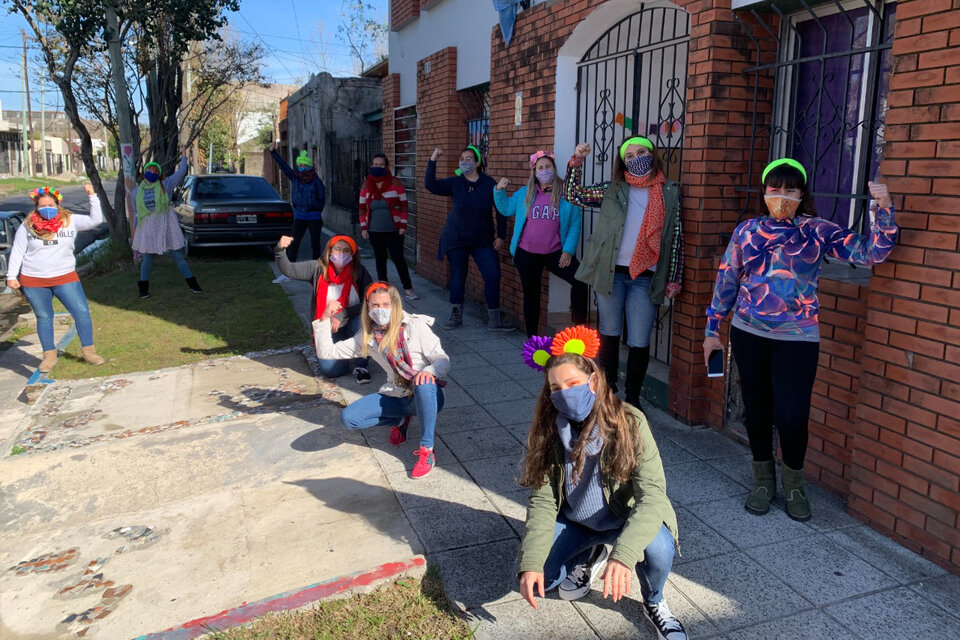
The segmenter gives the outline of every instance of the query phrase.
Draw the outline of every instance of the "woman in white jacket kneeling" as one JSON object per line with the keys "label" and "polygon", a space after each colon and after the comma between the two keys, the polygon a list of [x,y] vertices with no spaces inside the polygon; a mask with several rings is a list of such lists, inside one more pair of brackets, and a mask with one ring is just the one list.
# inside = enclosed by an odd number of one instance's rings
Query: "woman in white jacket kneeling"
{"label": "woman in white jacket kneeling", "polygon": [[313,322],[315,344],[318,356],[323,359],[345,359],[370,356],[386,372],[388,381],[378,392],[363,397],[347,406],[342,413],[342,422],[347,428],[359,429],[382,425],[392,425],[390,441],[394,446],[405,442],[410,416],[417,415],[422,429],[420,446],[415,453],[418,458],[411,472],[412,479],[425,477],[435,465],[434,436],[437,416],[444,403],[442,388],[446,383],[441,379],[450,370],[450,359],[443,350],[439,339],[431,329],[434,319],[428,316],[404,312],[400,295],[397,289],[383,282],[375,282],[366,291],[361,315],[362,328],[353,338],[333,343],[329,324],[331,316],[339,311],[337,302],[329,303],[321,318]]}

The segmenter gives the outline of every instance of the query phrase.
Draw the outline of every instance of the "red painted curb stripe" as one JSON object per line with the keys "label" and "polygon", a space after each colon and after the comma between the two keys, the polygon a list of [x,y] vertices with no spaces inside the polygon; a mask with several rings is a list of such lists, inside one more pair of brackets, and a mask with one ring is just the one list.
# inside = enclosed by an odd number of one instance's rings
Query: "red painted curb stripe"
{"label": "red painted curb stripe", "polygon": [[163,631],[140,636],[135,640],[189,640],[214,631],[244,624],[268,613],[298,608],[316,601],[356,588],[367,586],[374,582],[392,577],[414,568],[424,566],[426,560],[421,556],[405,562],[383,564],[372,571],[357,573],[269,597],[253,603],[244,603],[237,607],[209,616],[196,619]]}

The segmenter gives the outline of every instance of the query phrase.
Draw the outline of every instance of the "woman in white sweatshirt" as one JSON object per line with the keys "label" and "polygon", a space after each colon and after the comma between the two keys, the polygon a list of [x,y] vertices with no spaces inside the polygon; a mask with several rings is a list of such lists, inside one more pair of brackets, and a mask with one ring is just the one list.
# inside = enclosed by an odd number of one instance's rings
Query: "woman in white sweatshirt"
{"label": "woman in white sweatshirt", "polygon": [[60,192],[47,187],[39,188],[29,193],[36,206],[16,232],[7,273],[7,285],[14,289],[21,289],[35,313],[39,338],[43,349],[43,358],[38,370],[45,373],[53,370],[58,354],[54,340],[53,317],[53,296],[57,298],[73,317],[80,340],[83,358],[90,364],[99,365],[106,361],[95,352],[93,330],[88,304],[75,267],[74,246],[78,232],[95,227],[103,222],[101,205],[90,183],[83,186],[89,198],[90,216],[77,215],[59,206],[62,199]]}

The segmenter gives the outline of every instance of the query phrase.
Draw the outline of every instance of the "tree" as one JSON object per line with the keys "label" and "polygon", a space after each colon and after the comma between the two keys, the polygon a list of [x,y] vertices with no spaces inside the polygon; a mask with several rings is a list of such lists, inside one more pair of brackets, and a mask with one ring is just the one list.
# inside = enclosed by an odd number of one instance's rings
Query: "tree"
{"label": "tree", "polygon": [[365,68],[382,59],[386,53],[386,40],[388,28],[386,23],[378,19],[375,7],[370,3],[363,0],[342,0],[340,13],[341,23],[337,31],[337,37],[349,47],[354,60],[355,71],[358,75]]}

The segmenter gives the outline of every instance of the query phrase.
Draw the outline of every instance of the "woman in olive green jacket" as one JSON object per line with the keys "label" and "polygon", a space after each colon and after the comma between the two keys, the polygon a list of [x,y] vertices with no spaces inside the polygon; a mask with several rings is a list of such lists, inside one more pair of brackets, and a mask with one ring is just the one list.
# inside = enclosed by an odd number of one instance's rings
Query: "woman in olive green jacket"
{"label": "woman in olive green jacket", "polygon": [[[663,589],[672,566],[677,543],[677,519],[666,493],[666,481],[658,449],[642,412],[618,399],[611,391],[597,363],[592,359],[600,345],[596,331],[578,326],[550,338],[533,336],[524,347],[525,360],[532,367],[546,372],[528,439],[528,449],[521,484],[532,489],[517,565],[521,594],[536,609],[535,593],[543,598],[545,591],[557,588],[560,599],[575,600],[589,593],[593,580],[603,571],[603,596],[612,595],[614,601],[629,593],[634,570],[639,577],[645,613],[663,639],[686,640],[684,630],[663,599]],[[613,545],[608,555],[605,544]]]}
{"label": "woman in olive green jacket", "polygon": [[583,187],[583,160],[590,152],[590,144],[579,144],[568,166],[565,198],[575,206],[600,208],[575,278],[593,287],[598,307],[601,344],[599,360],[609,384],[616,393],[619,365],[619,343],[623,330],[622,321],[626,315],[628,354],[625,387],[626,402],[637,405],[649,361],[651,332],[660,304],[680,293],[683,267],[683,243],[679,207],[679,185],[665,176],[659,152],[648,138],[633,137],[625,140],[615,154],[611,181]]}

